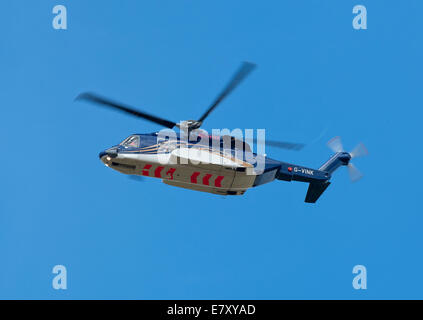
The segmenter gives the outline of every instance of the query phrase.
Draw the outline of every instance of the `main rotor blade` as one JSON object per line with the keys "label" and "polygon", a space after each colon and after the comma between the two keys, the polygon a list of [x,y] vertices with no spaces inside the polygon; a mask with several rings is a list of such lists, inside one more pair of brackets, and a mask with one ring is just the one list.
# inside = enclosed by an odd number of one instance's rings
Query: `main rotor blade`
{"label": "main rotor blade", "polygon": [[75,100],[84,100],[92,102],[108,107],[113,108],[137,117],[142,118],[161,125],[169,128],[173,128],[176,124],[175,122],[169,121],[141,111],[117,102],[108,99],[95,94],[87,92],[88,93],[83,93],[78,96]]}
{"label": "main rotor blade", "polygon": [[302,149],[305,145],[301,143],[294,143],[282,141],[277,141],[265,139],[264,141],[262,140],[256,140],[258,139],[254,137],[253,139],[253,143],[256,144],[264,144],[265,146],[269,146],[296,151],[298,151]]}
{"label": "main rotor blade", "polygon": [[235,73],[233,77],[224,89],[218,96],[212,104],[207,110],[200,118],[198,121],[201,122],[214,110],[223,99],[231,93],[250,72],[254,69],[256,65],[252,63],[247,62],[243,62],[243,63],[237,72]]}

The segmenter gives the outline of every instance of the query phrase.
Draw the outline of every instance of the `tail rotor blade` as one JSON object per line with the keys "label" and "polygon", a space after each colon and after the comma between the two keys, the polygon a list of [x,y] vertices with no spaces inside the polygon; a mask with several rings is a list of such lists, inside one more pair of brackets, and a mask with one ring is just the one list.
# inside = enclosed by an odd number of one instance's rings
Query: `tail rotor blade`
{"label": "tail rotor blade", "polygon": [[349,163],[348,166],[348,170],[350,178],[352,182],[356,182],[357,181],[363,177],[363,174],[351,163]]}
{"label": "tail rotor blade", "polygon": [[336,153],[338,152],[342,152],[344,151],[343,146],[341,140],[342,139],[338,136],[337,136],[328,141],[327,145],[332,151]]}
{"label": "tail rotor blade", "polygon": [[368,155],[368,151],[364,144],[363,143],[359,143],[350,153],[351,157],[354,158],[362,157]]}

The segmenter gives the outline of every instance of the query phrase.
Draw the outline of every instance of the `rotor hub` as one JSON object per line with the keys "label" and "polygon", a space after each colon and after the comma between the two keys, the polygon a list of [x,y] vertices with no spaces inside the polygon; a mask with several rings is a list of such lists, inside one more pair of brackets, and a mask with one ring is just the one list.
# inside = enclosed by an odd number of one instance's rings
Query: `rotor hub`
{"label": "rotor hub", "polygon": [[339,156],[339,160],[341,160],[344,165],[348,165],[352,157],[351,156],[348,152],[341,152]]}
{"label": "rotor hub", "polygon": [[189,131],[197,129],[201,127],[202,123],[202,121],[192,120],[185,120],[176,124],[177,127],[182,130],[187,130]]}

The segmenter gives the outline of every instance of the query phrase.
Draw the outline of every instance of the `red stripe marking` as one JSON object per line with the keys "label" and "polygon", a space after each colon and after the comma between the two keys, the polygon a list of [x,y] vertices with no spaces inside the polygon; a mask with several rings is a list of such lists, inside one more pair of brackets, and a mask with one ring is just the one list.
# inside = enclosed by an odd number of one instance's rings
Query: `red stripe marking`
{"label": "red stripe marking", "polygon": [[209,185],[209,181],[212,176],[212,174],[206,174],[203,178],[203,184],[205,185]]}
{"label": "red stripe marking", "polygon": [[159,167],[158,166],[154,172],[154,176],[158,178],[161,178],[161,171],[162,171],[164,167],[160,166]]}
{"label": "red stripe marking", "polygon": [[142,171],[142,175],[147,176],[149,176],[149,169],[153,166],[150,164],[146,164],[143,169]]}
{"label": "red stripe marking", "polygon": [[191,177],[191,183],[193,183],[197,184],[197,178],[200,174],[200,172],[194,172]]}
{"label": "red stripe marking", "polygon": [[174,168],[170,168],[166,173],[166,175],[170,178],[168,179],[173,180],[173,173],[177,170]]}
{"label": "red stripe marking", "polygon": [[221,187],[221,183],[224,177],[225,176],[218,176],[215,180],[215,181],[214,183],[216,187]]}

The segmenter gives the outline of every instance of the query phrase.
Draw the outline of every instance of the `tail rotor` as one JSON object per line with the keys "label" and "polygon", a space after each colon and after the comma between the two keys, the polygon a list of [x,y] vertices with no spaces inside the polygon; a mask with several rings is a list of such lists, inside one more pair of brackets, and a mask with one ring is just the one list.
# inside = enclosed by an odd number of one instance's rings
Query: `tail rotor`
{"label": "tail rotor", "polygon": [[352,182],[356,182],[363,177],[363,174],[351,163],[350,159],[356,158],[362,157],[368,155],[368,151],[366,147],[365,147],[363,143],[359,143],[351,152],[346,152],[343,147],[342,142],[340,137],[333,137],[327,144],[332,151],[336,153],[345,153],[349,155],[349,158],[346,164],[348,169],[349,175]]}

